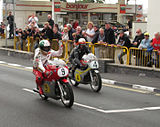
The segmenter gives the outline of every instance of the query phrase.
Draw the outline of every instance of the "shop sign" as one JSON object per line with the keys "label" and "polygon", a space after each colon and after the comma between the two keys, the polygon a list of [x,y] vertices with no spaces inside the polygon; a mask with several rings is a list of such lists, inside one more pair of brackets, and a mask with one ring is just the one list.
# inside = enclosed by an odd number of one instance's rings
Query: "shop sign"
{"label": "shop sign", "polygon": [[126,5],[121,4],[120,7],[120,14],[125,14],[126,12]]}
{"label": "shop sign", "polygon": [[61,3],[59,2],[54,2],[54,12],[60,12],[61,11],[60,6],[61,8]]}
{"label": "shop sign", "polygon": [[136,21],[140,21],[139,22],[143,21],[144,17],[143,16],[143,6],[141,5],[137,5],[136,8]]}
{"label": "shop sign", "polygon": [[88,8],[88,4],[75,4],[67,3],[66,6],[66,8],[74,9],[78,10],[79,9],[87,9]]}

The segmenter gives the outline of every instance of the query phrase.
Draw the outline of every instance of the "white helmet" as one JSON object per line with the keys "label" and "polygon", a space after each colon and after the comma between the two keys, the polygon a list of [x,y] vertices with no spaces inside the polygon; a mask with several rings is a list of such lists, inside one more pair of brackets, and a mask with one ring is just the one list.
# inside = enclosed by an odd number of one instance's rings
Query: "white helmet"
{"label": "white helmet", "polygon": [[46,52],[50,51],[51,48],[50,43],[48,40],[42,40],[39,42],[39,46],[41,50]]}

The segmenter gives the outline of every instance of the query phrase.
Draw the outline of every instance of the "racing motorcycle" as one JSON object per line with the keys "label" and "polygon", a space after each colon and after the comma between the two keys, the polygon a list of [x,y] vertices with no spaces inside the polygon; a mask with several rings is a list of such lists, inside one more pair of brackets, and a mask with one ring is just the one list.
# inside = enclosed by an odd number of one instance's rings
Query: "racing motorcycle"
{"label": "racing motorcycle", "polygon": [[102,80],[98,70],[99,68],[99,64],[97,59],[95,55],[91,53],[87,54],[89,55],[84,55],[81,61],[80,61],[82,65],[86,66],[86,68],[85,69],[79,68],[76,69],[74,73],[74,78],[73,78],[71,70],[70,73],[69,80],[72,85],[74,86],[78,86],[80,83],[85,84],[90,84],[91,88],[94,92],[99,92],[101,90],[102,86]]}
{"label": "racing motorcycle", "polygon": [[[52,71],[54,73],[48,78],[44,78],[42,86],[43,94],[44,95],[39,94],[40,96],[43,100],[48,100],[46,99],[51,98],[57,100],[61,100],[63,104],[67,107],[71,108],[74,102],[74,96],[72,88],[70,85],[70,84],[67,79],[68,75],[69,75],[69,71],[68,67],[64,61],[60,59],[56,58],[52,59],[54,60],[48,60],[48,63],[46,67],[45,68]],[[33,91],[39,93],[39,90],[33,89]]]}

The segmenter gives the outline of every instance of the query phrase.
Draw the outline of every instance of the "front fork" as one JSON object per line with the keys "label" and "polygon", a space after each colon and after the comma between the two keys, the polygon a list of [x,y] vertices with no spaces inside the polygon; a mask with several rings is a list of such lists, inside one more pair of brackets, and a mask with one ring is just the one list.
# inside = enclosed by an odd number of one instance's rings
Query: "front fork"
{"label": "front fork", "polygon": [[90,72],[91,82],[94,82],[93,75],[93,73],[99,73],[99,71],[97,70],[91,70],[90,69],[89,74]]}

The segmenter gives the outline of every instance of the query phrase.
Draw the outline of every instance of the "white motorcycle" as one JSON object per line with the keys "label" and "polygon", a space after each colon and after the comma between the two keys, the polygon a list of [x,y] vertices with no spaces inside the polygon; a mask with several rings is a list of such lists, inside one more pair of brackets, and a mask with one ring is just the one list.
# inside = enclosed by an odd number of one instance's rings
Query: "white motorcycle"
{"label": "white motorcycle", "polygon": [[[70,83],[74,86],[78,86],[80,83],[85,84],[90,84],[91,87],[94,92],[99,92],[101,90],[102,86],[102,82],[101,77],[98,70],[99,68],[99,64],[97,59],[95,55],[91,53],[87,54],[89,55],[84,55],[81,61],[80,61],[82,65],[87,65],[87,68],[83,69],[78,68],[76,69],[74,74],[74,78],[71,76],[69,76]],[[71,71],[70,73],[72,73]]]}

